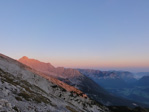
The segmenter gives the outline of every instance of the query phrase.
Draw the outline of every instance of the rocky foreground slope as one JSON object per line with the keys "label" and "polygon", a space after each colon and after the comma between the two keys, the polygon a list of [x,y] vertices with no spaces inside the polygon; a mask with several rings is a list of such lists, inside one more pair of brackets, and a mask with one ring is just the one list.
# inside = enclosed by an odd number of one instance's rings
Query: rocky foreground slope
{"label": "rocky foreground slope", "polygon": [[1,92],[0,97],[0,111],[9,112],[109,112],[108,108],[97,103],[91,100],[84,94],[79,90],[60,81],[54,78],[50,77],[46,77],[46,75],[36,71],[27,66],[22,64],[19,62],[1,54],[0,55],[0,88]]}

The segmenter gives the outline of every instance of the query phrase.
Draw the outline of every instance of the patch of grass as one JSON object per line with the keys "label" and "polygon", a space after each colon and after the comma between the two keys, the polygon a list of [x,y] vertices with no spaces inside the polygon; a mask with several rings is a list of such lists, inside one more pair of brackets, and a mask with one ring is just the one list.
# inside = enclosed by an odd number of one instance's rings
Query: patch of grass
{"label": "patch of grass", "polygon": [[35,85],[31,85],[30,87],[36,91],[39,91],[44,93],[47,94],[46,92],[37,86]]}
{"label": "patch of grass", "polygon": [[7,82],[15,86],[18,85],[18,84],[19,83],[14,80],[15,78],[7,73],[3,74],[1,70],[0,73],[0,74],[2,82]]}
{"label": "patch of grass", "polygon": [[79,112],[69,106],[66,106],[67,109],[72,112]]}
{"label": "patch of grass", "polygon": [[51,101],[47,98],[41,95],[40,96],[38,95],[36,96],[32,99],[38,103],[44,102],[46,104],[50,103]]}
{"label": "patch of grass", "polygon": [[30,101],[31,95],[24,91],[23,91],[17,95],[20,96],[24,98],[25,100]]}

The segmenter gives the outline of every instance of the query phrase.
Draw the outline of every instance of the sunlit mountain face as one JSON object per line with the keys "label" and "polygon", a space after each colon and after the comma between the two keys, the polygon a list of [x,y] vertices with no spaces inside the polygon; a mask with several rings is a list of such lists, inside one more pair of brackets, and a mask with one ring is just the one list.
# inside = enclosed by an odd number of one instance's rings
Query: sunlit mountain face
{"label": "sunlit mountain face", "polygon": [[57,67],[57,68],[52,65],[49,63],[40,62],[40,61],[33,59],[29,59],[29,58],[25,56],[21,58],[20,57],[19,62],[20,62],[31,67],[32,68],[41,72],[45,72],[43,73],[50,75],[54,77],[67,78],[73,78],[78,77],[83,75],[77,70],[73,69],[66,69],[63,67]]}

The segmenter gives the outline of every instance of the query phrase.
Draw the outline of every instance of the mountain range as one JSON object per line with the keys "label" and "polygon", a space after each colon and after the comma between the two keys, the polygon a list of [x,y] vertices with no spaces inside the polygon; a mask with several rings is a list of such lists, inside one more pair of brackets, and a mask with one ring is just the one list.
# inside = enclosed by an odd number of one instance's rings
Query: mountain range
{"label": "mountain range", "polygon": [[[142,108],[148,106],[141,103],[131,100],[120,97],[112,94],[91,78],[87,75],[83,73],[81,69],[73,69],[61,67],[55,67],[49,63],[41,62],[35,59],[30,59],[25,56],[19,59],[20,60],[15,60],[7,56],[0,54],[0,88],[1,92],[0,97],[0,111],[5,112],[148,112],[148,109]],[[114,78],[114,75],[110,75],[111,78]],[[128,79],[131,79],[132,77],[127,76]],[[139,79],[142,80],[144,79]]]}
{"label": "mountain range", "polygon": [[[118,106],[116,105],[123,106],[127,106],[134,107],[137,105],[142,105],[142,104],[132,101],[128,99],[127,100],[121,97],[118,97],[112,94],[110,94],[102,87],[98,83],[88,76],[81,72],[81,70],[72,69],[68,68],[68,69],[61,67],[56,68],[52,65],[49,63],[47,63],[41,62],[35,59],[31,59],[25,56],[21,58],[18,61],[36,70],[48,75],[56,78],[67,84],[72,86],[80,90],[86,94],[87,96],[96,101],[103,104],[103,105],[110,106]],[[133,80],[132,76],[128,74],[130,73],[128,71],[127,75],[121,74],[121,77],[128,79]],[[101,75],[105,77],[103,78],[105,78],[110,75],[108,74],[103,74]],[[111,73],[110,76],[111,78],[115,78],[114,74]],[[106,84],[112,84],[108,82],[107,82]],[[89,71],[88,72],[89,74]]]}
{"label": "mountain range", "polygon": [[145,73],[143,73],[142,78],[138,79],[138,78],[136,79],[134,74],[130,72],[126,71],[107,71],[93,70],[83,69],[79,69],[80,72],[93,80],[99,85],[105,89],[112,94],[123,97],[123,98],[131,100],[142,103],[149,105],[149,76],[147,76],[147,72]]}
{"label": "mountain range", "polygon": [[1,92],[0,97],[0,111],[7,112],[60,112],[85,112],[83,111],[89,112],[94,111],[92,112],[97,112],[102,111],[105,112],[110,110],[104,106],[100,105],[94,101],[89,98],[83,93],[81,91],[54,78],[46,75],[27,66],[19,62],[1,54],[0,55],[0,88]]}

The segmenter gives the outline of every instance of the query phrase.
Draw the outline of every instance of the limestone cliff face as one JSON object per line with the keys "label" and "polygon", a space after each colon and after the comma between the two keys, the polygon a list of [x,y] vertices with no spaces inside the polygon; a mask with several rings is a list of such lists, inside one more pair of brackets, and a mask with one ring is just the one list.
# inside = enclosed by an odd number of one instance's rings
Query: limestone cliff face
{"label": "limestone cliff face", "polygon": [[34,59],[29,59],[29,58],[25,56],[20,59],[18,60],[21,62],[25,64],[26,65],[30,66],[31,68],[38,69],[38,71],[50,72],[51,71],[56,68],[49,63],[44,63]]}
{"label": "limestone cliff face", "polygon": [[55,68],[54,66],[49,63],[40,62],[40,61],[33,59],[29,59],[29,58],[25,56],[21,58],[20,57],[19,62],[20,62],[28,66],[29,66],[34,69],[43,73],[45,73],[52,76],[57,77],[68,78],[72,78],[78,76],[82,76],[82,75],[78,70],[67,68],[69,69],[67,69],[63,67],[59,67]]}

